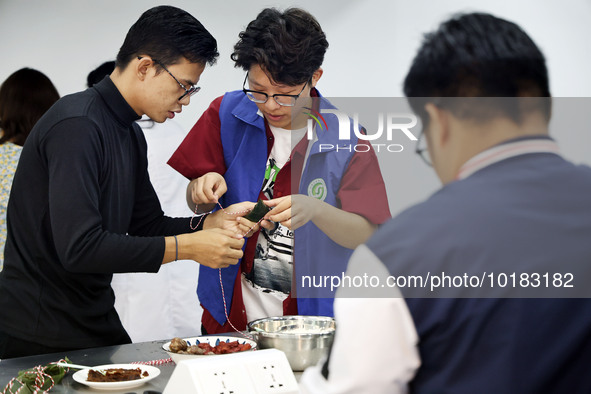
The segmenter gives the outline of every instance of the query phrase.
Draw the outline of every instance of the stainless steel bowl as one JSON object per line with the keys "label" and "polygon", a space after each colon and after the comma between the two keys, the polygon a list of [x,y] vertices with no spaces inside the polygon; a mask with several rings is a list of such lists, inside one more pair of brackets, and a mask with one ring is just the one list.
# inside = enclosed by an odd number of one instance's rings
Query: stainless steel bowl
{"label": "stainless steel bowl", "polygon": [[248,329],[256,340],[259,349],[275,348],[281,350],[285,353],[293,371],[302,371],[307,367],[317,364],[323,355],[327,354],[334,339],[335,327],[335,321],[332,317],[314,316],[279,316],[259,319],[248,323]]}

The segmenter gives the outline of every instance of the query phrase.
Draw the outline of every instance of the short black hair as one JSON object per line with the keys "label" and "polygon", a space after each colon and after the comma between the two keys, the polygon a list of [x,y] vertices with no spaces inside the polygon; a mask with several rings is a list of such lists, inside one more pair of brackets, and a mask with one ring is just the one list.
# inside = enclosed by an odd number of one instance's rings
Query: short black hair
{"label": "short black hair", "polygon": [[215,39],[197,19],[182,9],[170,6],[158,6],[145,11],[129,30],[116,58],[116,66],[123,70],[133,59],[142,54],[147,55],[157,60],[165,66],[175,64],[183,57],[192,63],[214,64],[219,54],[217,50],[217,43]]}
{"label": "short black hair", "polygon": [[0,144],[11,141],[20,146],[24,144],[32,128],[41,117],[60,97],[58,92],[54,85],[48,77],[40,71],[29,68],[23,68],[10,75],[0,86],[0,128],[4,132],[0,137]]}
{"label": "short black hair", "polygon": [[[436,31],[426,34],[419,50],[404,81],[404,92],[407,97],[550,97],[548,75],[544,55],[529,36],[515,23],[484,13],[471,13],[457,15],[442,23]],[[429,99],[409,100],[414,110],[423,120],[427,117],[423,107]],[[541,100],[542,109],[549,119],[550,99]],[[518,122],[519,113],[507,114]]]}
{"label": "short black hair", "polygon": [[115,61],[107,61],[102,64],[98,67],[89,73],[87,77],[87,86],[89,88],[98,83],[106,76],[111,74],[115,68]]}
{"label": "short black hair", "polygon": [[235,67],[240,67],[247,72],[254,65],[258,64],[275,82],[293,86],[310,81],[314,72],[322,65],[328,45],[325,34],[317,20],[307,11],[297,8],[290,8],[282,12],[274,8],[267,8],[260,12],[256,19],[249,23],[246,29],[239,34],[240,39],[235,46],[231,58],[235,63]]}

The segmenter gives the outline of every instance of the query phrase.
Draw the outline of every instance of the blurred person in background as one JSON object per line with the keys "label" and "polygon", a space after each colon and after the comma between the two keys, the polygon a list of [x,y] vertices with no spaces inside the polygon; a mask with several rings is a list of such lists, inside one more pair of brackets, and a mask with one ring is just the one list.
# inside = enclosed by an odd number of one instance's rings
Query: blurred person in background
{"label": "blurred person in background", "polygon": [[[124,327],[134,342],[139,342],[200,335],[201,311],[196,291],[199,266],[188,260],[184,260],[162,266],[158,273],[126,273],[114,274],[111,286],[115,293],[115,306]],[[181,217],[192,213],[187,206],[185,196],[187,180],[166,163],[168,159],[187,134],[174,119],[168,119],[163,123],[157,123],[145,115],[137,123],[141,127],[147,143],[148,171],[149,175],[165,215],[173,217]],[[113,72],[115,68],[115,61],[107,61],[88,74],[86,86],[91,87]]]}
{"label": "blurred person in background", "polygon": [[6,240],[6,211],[14,174],[16,170],[22,148],[31,130],[40,117],[59,99],[58,91],[48,77],[41,72],[30,68],[22,68],[11,75],[5,80],[0,88],[0,272],[3,268],[4,256],[4,247]]}

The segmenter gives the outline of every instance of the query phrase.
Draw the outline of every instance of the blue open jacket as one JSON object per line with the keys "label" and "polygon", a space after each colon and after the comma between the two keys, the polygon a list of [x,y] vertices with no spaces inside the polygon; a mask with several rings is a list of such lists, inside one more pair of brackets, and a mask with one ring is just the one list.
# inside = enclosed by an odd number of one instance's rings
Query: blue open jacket
{"label": "blue open jacket", "polygon": [[[225,207],[243,201],[257,201],[262,187],[268,157],[267,142],[264,118],[258,114],[258,107],[246,97],[242,91],[225,93],[220,106],[221,138],[226,169],[224,176],[229,189],[219,202]],[[333,293],[327,288],[302,288],[299,278],[303,275],[339,275],[344,272],[352,250],[340,246],[331,240],[311,222],[294,231],[294,261],[296,269],[296,279],[298,314],[333,316]],[[307,195],[312,186],[325,187],[326,191],[322,196],[325,202],[333,206],[337,206],[337,195],[342,177],[354,153],[353,149],[349,150],[343,147],[358,142],[350,129],[351,140],[338,141],[339,125],[336,116],[325,116],[327,129],[317,131],[318,137],[311,148],[303,172],[298,192]],[[226,320],[218,270],[201,265],[197,292],[200,301],[221,326]],[[239,264],[221,270],[222,281],[227,305],[231,305],[235,280],[239,272]],[[320,98],[319,112],[324,108],[334,108],[327,100]],[[296,296],[296,291],[292,287],[292,295]],[[326,144],[321,151],[320,144]],[[330,144],[333,149],[325,149]]]}

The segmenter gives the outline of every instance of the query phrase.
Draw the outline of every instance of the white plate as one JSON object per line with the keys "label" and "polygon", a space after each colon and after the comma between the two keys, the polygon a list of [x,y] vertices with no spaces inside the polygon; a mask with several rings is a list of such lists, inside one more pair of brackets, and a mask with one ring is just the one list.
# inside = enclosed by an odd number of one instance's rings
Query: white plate
{"label": "white plate", "polygon": [[[247,343],[251,345],[251,349],[247,351],[256,349],[257,345],[255,341],[241,337],[231,336],[203,336],[187,338],[182,338],[190,345],[195,345],[201,343],[209,343],[212,347],[215,346],[221,342],[230,342],[237,341],[241,344]],[[187,359],[193,359],[197,357],[223,356],[225,354],[213,355],[205,355],[183,354],[171,352],[169,348],[170,341],[161,346],[167,352],[177,365],[180,361]]]}
{"label": "white plate", "polygon": [[108,364],[106,365],[101,365],[93,367],[92,369],[105,369],[116,368],[133,369],[140,368],[143,374],[144,372],[148,372],[148,376],[140,379],[118,382],[93,382],[87,381],[87,378],[89,369],[85,369],[75,372],[72,377],[77,382],[96,389],[107,390],[117,390],[130,388],[139,386],[155,378],[160,374],[160,370],[158,368],[151,366],[136,364]]}

